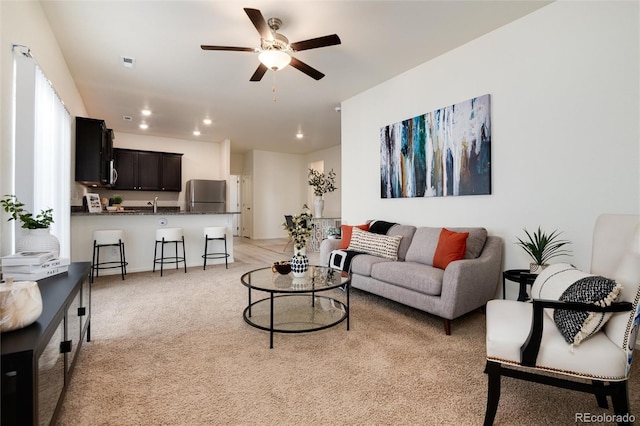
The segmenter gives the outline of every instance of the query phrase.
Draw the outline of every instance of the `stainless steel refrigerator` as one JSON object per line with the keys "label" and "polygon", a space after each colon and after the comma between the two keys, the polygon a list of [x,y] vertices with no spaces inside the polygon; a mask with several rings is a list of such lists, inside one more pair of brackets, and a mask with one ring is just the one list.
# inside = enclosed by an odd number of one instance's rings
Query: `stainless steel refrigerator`
{"label": "stainless steel refrigerator", "polygon": [[194,179],[187,181],[186,187],[186,201],[187,211],[204,212],[226,212],[226,181],[222,180],[208,180]]}

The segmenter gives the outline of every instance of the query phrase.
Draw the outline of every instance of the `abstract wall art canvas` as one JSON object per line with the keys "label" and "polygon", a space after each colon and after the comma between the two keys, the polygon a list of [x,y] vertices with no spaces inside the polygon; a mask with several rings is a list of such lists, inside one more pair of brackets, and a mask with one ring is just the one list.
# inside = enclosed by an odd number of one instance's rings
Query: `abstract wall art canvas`
{"label": "abstract wall art canvas", "polygon": [[396,123],[380,128],[380,182],[382,198],[422,197],[434,197],[491,194],[491,144],[490,95],[487,94]]}

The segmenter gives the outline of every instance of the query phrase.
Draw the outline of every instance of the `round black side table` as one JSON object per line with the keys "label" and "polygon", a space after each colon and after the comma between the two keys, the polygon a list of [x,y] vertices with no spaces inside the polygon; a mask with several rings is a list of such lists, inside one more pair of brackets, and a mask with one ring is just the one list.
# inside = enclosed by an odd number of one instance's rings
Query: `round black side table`
{"label": "round black side table", "polygon": [[503,299],[505,298],[506,280],[508,280],[519,283],[519,290],[518,301],[525,301],[528,299],[527,286],[531,286],[534,282],[538,275],[530,273],[529,270],[521,269],[515,269],[513,270],[507,270],[503,272]]}

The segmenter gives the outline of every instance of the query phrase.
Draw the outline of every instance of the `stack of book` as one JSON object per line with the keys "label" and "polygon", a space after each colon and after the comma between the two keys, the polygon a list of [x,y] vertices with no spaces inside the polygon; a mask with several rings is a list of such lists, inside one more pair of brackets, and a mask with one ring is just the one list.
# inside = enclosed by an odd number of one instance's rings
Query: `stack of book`
{"label": "stack of book", "polygon": [[55,252],[47,251],[25,251],[2,257],[2,273],[3,279],[12,278],[16,281],[36,281],[51,276],[66,272],[70,263],[70,259],[66,258],[57,258]]}

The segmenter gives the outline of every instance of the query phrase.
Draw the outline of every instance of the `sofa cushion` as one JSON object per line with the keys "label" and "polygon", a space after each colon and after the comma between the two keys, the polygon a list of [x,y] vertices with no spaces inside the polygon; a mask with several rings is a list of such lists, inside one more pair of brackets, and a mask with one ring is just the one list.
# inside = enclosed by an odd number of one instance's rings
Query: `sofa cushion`
{"label": "sofa cushion", "polygon": [[353,228],[351,240],[348,249],[359,251],[378,256],[394,260],[398,260],[398,249],[402,236],[392,236],[376,234],[362,230],[358,228]]}
{"label": "sofa cushion", "polygon": [[488,233],[486,229],[481,227],[447,227],[450,231],[459,232],[468,232],[469,234],[466,243],[466,250],[464,259],[474,259],[480,257],[486,241]]}
{"label": "sofa cushion", "polygon": [[391,264],[395,262],[390,259],[363,253],[356,256],[352,259],[351,264],[351,273],[363,276],[370,277],[373,265],[380,263],[383,263],[387,265]]}
{"label": "sofa cushion", "polygon": [[378,280],[426,294],[436,296],[441,294],[444,271],[440,269],[419,263],[409,262],[390,262],[388,263],[377,263],[372,265],[371,272],[371,277]]}
{"label": "sofa cushion", "polygon": [[392,236],[402,236],[398,250],[398,260],[404,261],[406,257],[407,252],[410,246],[415,232],[417,228],[415,226],[395,224],[388,230],[387,235]]}
{"label": "sofa cushion", "polygon": [[[433,260],[442,228],[438,227],[419,227],[415,232],[405,258],[406,261],[417,262],[433,266]],[[466,249],[464,259],[474,259],[480,256],[484,247],[487,237],[487,232],[485,228],[475,227],[447,227],[448,230],[456,232],[470,232],[466,242]]]}
{"label": "sofa cushion", "polygon": [[440,234],[438,244],[434,255],[433,266],[440,269],[446,269],[447,265],[453,261],[464,259],[466,248],[466,243],[469,233],[464,231],[460,233],[451,231],[443,227]]}
{"label": "sofa cushion", "polygon": [[[609,306],[618,296],[621,286],[614,281],[606,278],[585,273],[566,263],[560,263],[551,265],[541,272],[532,287],[532,297],[536,299],[545,299],[567,301],[588,302],[603,306]],[[576,345],[598,332],[611,317],[613,313],[584,312],[556,309],[546,309],[545,312],[555,321],[556,325],[568,343]]]}
{"label": "sofa cushion", "polygon": [[339,248],[343,250],[348,248],[349,246],[352,234],[352,229],[355,227],[367,231],[369,228],[369,223],[364,224],[352,226],[348,225],[341,225],[341,240]]}
{"label": "sofa cushion", "polygon": [[416,229],[411,243],[404,259],[408,262],[416,262],[432,266],[433,264],[433,259],[437,246],[440,234],[442,228],[430,227],[421,227]]}

